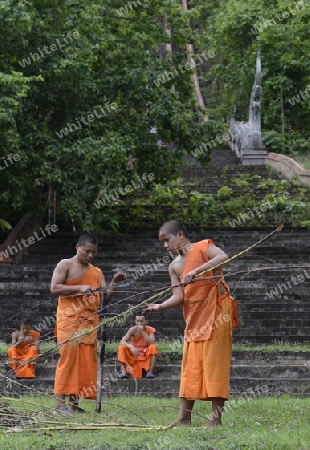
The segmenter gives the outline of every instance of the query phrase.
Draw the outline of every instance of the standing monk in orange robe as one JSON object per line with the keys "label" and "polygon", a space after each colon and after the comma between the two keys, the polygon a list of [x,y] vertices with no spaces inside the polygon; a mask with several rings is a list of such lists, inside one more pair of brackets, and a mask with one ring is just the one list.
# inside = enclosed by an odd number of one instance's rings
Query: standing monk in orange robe
{"label": "standing monk in orange robe", "polygon": [[163,224],[159,231],[159,238],[169,252],[176,257],[169,267],[171,281],[173,286],[184,283],[173,288],[173,295],[167,300],[160,304],[149,304],[143,313],[153,312],[176,307],[182,304],[186,326],[184,334],[184,343],[180,389],[180,402],[179,417],[170,427],[182,424],[191,425],[191,415],[195,400],[210,400],[212,404],[212,413],[210,419],[205,426],[209,427],[222,424],[222,413],[224,409],[224,403],[229,397],[230,362],[232,347],[232,332],[233,320],[236,316],[236,305],[223,278],[221,271],[206,273],[202,278],[217,276],[214,278],[204,279],[194,278],[199,274],[225,261],[229,257],[210,240],[205,240],[195,243],[190,242],[185,225],[177,220],[172,220]]}
{"label": "standing monk in orange robe", "polygon": [[24,318],[21,322],[20,330],[12,333],[12,346],[8,350],[8,359],[11,367],[14,371],[17,378],[35,378],[35,371],[36,361],[39,350],[39,339],[40,333],[31,329],[31,320]]}
{"label": "standing monk in orange robe", "polygon": [[120,378],[127,378],[127,373],[130,373],[131,378],[142,378],[142,371],[146,370],[146,378],[154,378],[154,370],[156,359],[158,356],[158,351],[157,346],[155,343],[155,335],[156,331],[154,327],[147,326],[147,322],[145,316],[136,316],[136,321],[135,319],[136,326],[130,328],[126,334],[122,339],[118,348],[118,360],[121,364],[122,368]]}
{"label": "standing monk in orange robe", "polygon": [[[64,259],[59,262],[54,271],[51,283],[51,292],[55,295],[59,295],[56,328],[57,340],[60,351],[60,358],[57,365],[55,377],[54,391],[56,398],[56,410],[61,410],[67,412],[84,412],[78,405],[79,397],[96,399],[97,383],[97,329],[93,329],[99,324],[98,310],[100,306],[100,294],[94,291],[99,288],[107,286],[101,270],[91,264],[97,253],[98,245],[98,239],[93,234],[82,234],[78,240],[76,248],[77,252],[75,256],[69,259]],[[113,295],[113,284],[121,281],[126,278],[125,274],[118,272],[111,281],[107,295],[108,303]],[[65,407],[65,395],[69,395],[69,409]]]}

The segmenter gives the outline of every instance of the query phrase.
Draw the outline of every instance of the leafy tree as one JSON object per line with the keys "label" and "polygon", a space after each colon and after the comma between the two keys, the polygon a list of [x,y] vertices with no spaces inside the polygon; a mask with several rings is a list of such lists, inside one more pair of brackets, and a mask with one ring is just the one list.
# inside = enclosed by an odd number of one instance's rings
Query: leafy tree
{"label": "leafy tree", "polygon": [[[294,130],[309,139],[309,124],[310,103],[306,93],[304,100],[299,92],[307,90],[310,98],[310,65],[308,56],[310,43],[309,20],[310,12],[307,2],[302,0],[294,3],[289,0],[257,0],[253,2],[244,2],[240,0],[229,0],[225,2],[195,0],[192,5],[200,13],[197,21],[200,26],[200,36],[197,40],[197,53],[203,48],[211,49],[216,57],[209,62],[208,82],[205,88],[209,99],[210,117],[223,117],[232,113],[235,105],[238,119],[247,120],[250,95],[255,73],[255,60],[258,49],[261,49],[263,77],[263,88],[262,111],[263,129],[277,131],[287,139]],[[299,95],[300,99],[292,106],[292,98]],[[291,141],[296,139],[295,134]]]}
{"label": "leafy tree", "polygon": [[[3,13],[0,19],[2,32],[8,41],[2,45],[0,68],[8,76],[16,75],[28,81],[27,97],[21,96],[22,88],[15,95],[21,99],[20,109],[16,113],[15,140],[4,144],[5,152],[23,152],[23,165],[14,165],[15,177],[7,176],[7,193],[16,185],[12,195],[2,195],[1,204],[12,214],[12,204],[19,214],[30,209],[42,218],[48,215],[47,198],[51,199],[56,191],[58,218],[82,228],[117,228],[117,217],[111,204],[98,209],[95,204],[100,191],[110,192],[127,185],[132,179],[145,173],[154,173],[157,182],[164,182],[176,175],[176,167],[182,160],[184,153],[191,150],[201,143],[206,127],[200,125],[202,114],[194,99],[190,71],[176,71],[171,80],[156,83],[161,76],[181,62],[186,63],[185,46],[191,32],[186,15],[179,4],[167,0],[160,2],[153,0],[134,7],[120,1],[110,0],[103,2],[66,0],[62,2],[46,0],[19,1],[13,15],[10,14],[16,2],[12,0],[2,0],[1,5]],[[168,22],[173,31],[172,44],[181,50],[173,53],[172,62],[160,57],[161,46],[169,39],[162,24]],[[11,31],[20,27],[14,39]],[[136,162],[127,171],[130,159]]]}

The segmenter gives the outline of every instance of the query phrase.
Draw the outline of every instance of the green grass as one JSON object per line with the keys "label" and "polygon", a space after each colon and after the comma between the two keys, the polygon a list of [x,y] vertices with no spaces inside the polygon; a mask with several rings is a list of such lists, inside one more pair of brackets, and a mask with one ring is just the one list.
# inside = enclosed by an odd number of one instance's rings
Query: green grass
{"label": "green grass", "polygon": [[310,351],[310,344],[307,343],[303,344],[294,344],[282,342],[276,342],[272,344],[271,344],[252,346],[247,345],[243,344],[233,344],[233,351],[253,351],[274,352],[289,351],[293,352],[302,351]]}
{"label": "green grass", "polygon": [[[242,404],[233,398],[223,417],[224,426],[207,430],[200,427],[207,421],[206,415],[210,414],[210,402],[196,402],[193,417],[193,426],[174,429],[158,428],[158,426],[166,427],[176,418],[178,410],[178,399],[157,399],[150,397],[133,397],[111,398],[103,402],[101,415],[94,413],[94,404],[83,400],[80,405],[90,410],[88,414],[70,417],[61,421],[62,425],[67,421],[68,430],[62,431],[43,430],[27,431],[20,433],[8,433],[0,432],[0,450],[20,450],[24,448],[46,450],[153,450],[157,449],[168,450],[277,450],[310,450],[309,424],[310,420],[310,399],[293,398],[286,396],[276,398],[246,398]],[[81,431],[71,430],[73,423],[82,425],[82,421],[86,424],[95,422],[99,424],[115,422],[123,424],[149,425],[153,429],[125,429]],[[48,407],[52,408],[54,401],[50,398],[27,398],[38,404],[25,404],[26,397],[11,402],[15,407],[19,404],[32,410],[46,411]],[[34,411],[31,417],[35,417]]]}
{"label": "green grass", "polygon": [[[274,343],[265,345],[260,345],[252,346],[244,344],[233,344],[233,351],[261,351],[265,352],[286,351],[310,351],[310,343],[300,344],[296,343],[296,344],[287,343],[280,341],[275,341]],[[166,353],[173,352],[182,355],[183,346],[181,339],[176,340],[170,339],[172,340],[160,340],[156,342],[158,346],[159,353]],[[57,342],[51,341],[49,342],[42,342],[40,346],[40,352],[44,353],[48,351],[52,353],[58,353]],[[119,341],[111,342],[106,344],[106,352],[117,352]],[[7,348],[11,345],[0,342],[1,353],[7,354]]]}

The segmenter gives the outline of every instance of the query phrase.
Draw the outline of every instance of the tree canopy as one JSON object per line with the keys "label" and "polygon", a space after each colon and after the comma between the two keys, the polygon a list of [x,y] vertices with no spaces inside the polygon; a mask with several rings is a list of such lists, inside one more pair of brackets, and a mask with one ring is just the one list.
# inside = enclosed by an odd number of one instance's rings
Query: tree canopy
{"label": "tree canopy", "polygon": [[[47,200],[53,192],[57,192],[57,214],[83,227],[114,227],[110,204],[103,209],[96,208],[94,204],[100,192],[121,188],[144,173],[153,173],[158,183],[174,177],[177,163],[181,161],[183,154],[201,141],[203,130],[199,124],[201,112],[193,97],[189,71],[179,72],[169,80],[156,84],[157,79],[171,69],[172,61],[164,56],[163,45],[169,40],[165,26],[173,28],[173,44],[184,50],[190,31],[188,22],[180,6],[168,0],[161,2],[151,0],[134,8],[120,1],[110,0],[104,2],[66,0],[62,2],[46,0],[20,1],[4,0],[0,2],[2,34],[0,81],[3,95],[1,102],[2,111],[1,120],[3,161],[12,153],[20,155],[20,161],[9,165],[3,172],[0,200],[4,211],[10,211],[10,217],[29,209],[47,215]],[[173,64],[186,62],[185,52],[177,52],[173,57]]]}
{"label": "tree canopy", "polygon": [[[196,0],[195,7],[199,13],[199,22],[200,31],[198,47],[212,50],[216,56],[203,70],[202,77],[205,87],[204,92],[208,99],[209,116],[221,118],[232,113],[235,105],[238,120],[247,120],[250,94],[255,74],[255,61],[258,49],[261,53],[263,82],[262,115],[262,129],[281,135],[283,145],[287,140],[288,148],[294,146],[301,151],[310,151],[310,138],[309,122],[310,106],[310,63],[309,59],[310,41],[309,21],[310,17],[309,0],[300,0],[296,2],[289,0],[255,0],[255,2],[244,2],[240,0],[214,1],[207,2]],[[287,150],[277,142],[278,152]]]}
{"label": "tree canopy", "polygon": [[[0,48],[0,69],[1,189],[0,194],[1,218],[12,223],[25,211],[33,211],[41,218],[46,218],[52,199],[56,198],[58,221],[83,228],[117,229],[117,218],[113,209],[116,193],[153,173],[155,183],[164,183],[176,176],[176,168],[186,153],[190,153],[204,141],[223,134],[226,118],[236,105],[238,119],[246,119],[251,88],[254,78],[256,52],[261,49],[263,73],[263,127],[270,131],[269,140],[279,138],[282,146],[289,137],[306,151],[309,147],[309,102],[306,92],[310,94],[309,47],[309,6],[307,0],[294,3],[288,0],[257,0],[249,4],[239,0],[215,1],[192,0],[187,11],[178,0],[155,0],[128,2],[121,0],[63,0],[0,0],[0,22],[2,33]],[[203,120],[206,114],[195,100],[192,74],[197,70],[210,121]],[[195,69],[188,64],[187,52],[189,43],[194,50]],[[113,199],[98,208],[98,201],[104,197]]]}

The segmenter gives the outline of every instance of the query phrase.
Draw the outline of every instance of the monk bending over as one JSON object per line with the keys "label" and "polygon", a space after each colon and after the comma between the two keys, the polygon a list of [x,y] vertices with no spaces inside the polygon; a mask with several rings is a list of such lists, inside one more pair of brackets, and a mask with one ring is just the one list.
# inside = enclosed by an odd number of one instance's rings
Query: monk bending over
{"label": "monk bending over", "polygon": [[39,350],[39,339],[40,333],[31,329],[31,321],[25,317],[21,322],[20,329],[12,333],[12,346],[8,350],[8,357],[11,369],[13,369],[17,378],[35,378],[35,373],[36,361]]}
{"label": "monk bending over", "polygon": [[212,413],[210,419],[204,426],[210,427],[222,424],[222,413],[224,409],[224,403],[229,397],[230,364],[232,345],[232,335],[233,317],[236,321],[233,326],[237,326],[237,321],[235,301],[230,295],[229,290],[223,278],[221,271],[210,272],[197,279],[195,276],[226,260],[228,256],[210,240],[205,240],[191,244],[184,224],[176,220],[172,220],[163,224],[159,231],[159,238],[169,252],[176,257],[169,267],[169,271],[172,285],[184,284],[173,288],[173,295],[167,300],[160,304],[151,304],[142,312],[147,313],[176,307],[182,304],[186,326],[185,330],[180,389],[180,405],[178,418],[170,427],[182,424],[191,425],[191,415],[195,400],[208,400],[212,402]]}
{"label": "monk bending over", "polygon": [[136,321],[135,319],[136,326],[132,327],[121,340],[121,344],[118,348],[118,360],[121,364],[121,371],[120,378],[127,378],[127,373],[130,374],[131,378],[142,378],[142,371],[146,370],[146,378],[154,378],[154,370],[156,359],[158,355],[158,350],[155,341],[155,335],[156,331],[154,327],[147,326],[147,322],[145,316],[136,316]]}
{"label": "monk bending over", "polygon": [[[78,240],[76,248],[77,252],[75,256],[70,259],[64,259],[59,262],[53,274],[51,285],[51,293],[59,296],[57,312],[56,332],[60,353],[60,358],[57,365],[55,377],[54,391],[56,398],[56,411],[60,410],[68,413],[77,411],[84,412],[78,405],[80,397],[92,399],[96,399],[97,383],[97,329],[93,329],[99,324],[98,310],[100,306],[100,294],[94,290],[106,286],[105,279],[100,269],[91,264],[97,253],[98,245],[97,237],[90,234],[83,234]],[[107,301],[109,302],[113,295],[113,284],[122,281],[127,277],[122,272],[118,272],[113,278],[107,292]],[[65,407],[65,395],[69,395],[69,408]]]}

